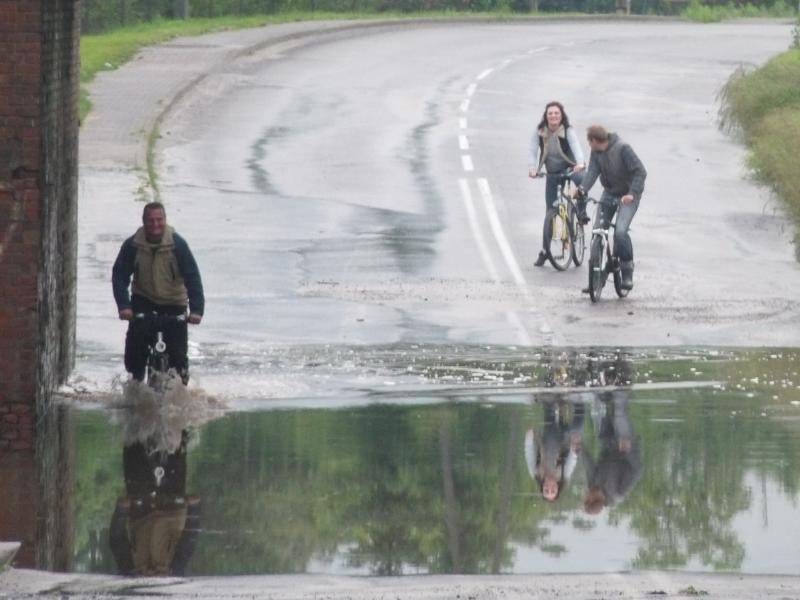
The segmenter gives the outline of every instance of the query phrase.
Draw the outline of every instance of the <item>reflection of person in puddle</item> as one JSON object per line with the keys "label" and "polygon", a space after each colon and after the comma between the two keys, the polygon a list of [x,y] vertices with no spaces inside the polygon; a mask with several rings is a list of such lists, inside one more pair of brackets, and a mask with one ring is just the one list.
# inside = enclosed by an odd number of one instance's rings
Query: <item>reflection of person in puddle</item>
{"label": "reflection of person in puddle", "polygon": [[199,530],[199,498],[186,495],[186,451],[188,432],[184,429],[179,447],[173,452],[151,451],[139,441],[126,445],[123,451],[123,461],[126,495],[119,499],[110,526],[109,540],[120,574],[136,576],[184,575],[188,562],[194,551]]}
{"label": "reflection of person in puddle", "polygon": [[643,467],[640,454],[639,442],[632,429],[628,412],[629,390],[618,390],[606,395],[602,402],[604,412],[600,421],[598,437],[600,448],[598,459],[595,463],[590,455],[585,454],[583,459],[586,470],[588,487],[584,500],[585,511],[590,514],[597,514],[607,506],[613,506],[626,497],[639,481]]}
{"label": "reflection of person in puddle", "polygon": [[525,456],[529,474],[536,480],[543,498],[551,503],[557,500],[563,491],[576,465],[583,446],[584,405],[580,402],[575,403],[559,399],[549,398],[543,401],[544,413],[544,423],[537,436],[532,428],[525,433]]}

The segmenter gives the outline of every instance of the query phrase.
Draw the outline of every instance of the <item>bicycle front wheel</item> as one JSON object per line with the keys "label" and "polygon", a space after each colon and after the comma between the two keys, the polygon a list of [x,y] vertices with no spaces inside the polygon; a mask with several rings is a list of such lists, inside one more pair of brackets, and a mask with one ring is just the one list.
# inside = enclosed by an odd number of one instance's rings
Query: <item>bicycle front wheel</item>
{"label": "bicycle front wheel", "polygon": [[591,301],[595,302],[599,301],[608,275],[608,261],[606,249],[607,242],[604,236],[600,234],[595,234],[592,238],[588,268],[589,285],[588,285]]}
{"label": "bicycle front wheel", "polygon": [[577,213],[575,210],[570,210],[570,219],[572,239],[572,260],[576,267],[580,266],[584,259],[586,248],[584,225],[579,221]]}
{"label": "bicycle front wheel", "polygon": [[565,210],[557,208],[549,210],[546,220],[546,227],[550,230],[546,232],[545,236],[548,241],[547,252],[548,258],[554,268],[560,271],[567,269],[572,259],[572,238],[567,215]]}

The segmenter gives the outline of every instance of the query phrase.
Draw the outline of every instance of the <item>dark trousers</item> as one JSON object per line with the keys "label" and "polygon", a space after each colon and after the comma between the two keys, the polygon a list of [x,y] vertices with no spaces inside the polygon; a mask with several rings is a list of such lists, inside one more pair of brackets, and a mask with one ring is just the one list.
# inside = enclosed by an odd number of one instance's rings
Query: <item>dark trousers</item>
{"label": "dark trousers", "polygon": [[[137,380],[141,381],[144,377],[149,345],[155,343],[157,337],[156,332],[149,324],[147,320],[139,319],[133,319],[129,324],[126,336],[125,351],[125,368]],[[168,355],[170,368],[174,368],[186,384],[188,380],[188,339],[187,322],[169,322],[163,329],[163,337]],[[132,296],[132,307],[135,314],[153,312],[163,315],[180,315],[186,313],[186,307],[175,305],[157,305],[140,296]]]}

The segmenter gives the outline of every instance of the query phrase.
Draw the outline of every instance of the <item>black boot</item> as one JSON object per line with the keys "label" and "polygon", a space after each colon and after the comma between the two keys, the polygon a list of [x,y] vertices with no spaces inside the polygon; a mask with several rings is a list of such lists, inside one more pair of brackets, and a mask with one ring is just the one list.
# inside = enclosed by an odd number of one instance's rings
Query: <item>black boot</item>
{"label": "black boot", "polygon": [[534,261],[534,266],[539,267],[543,266],[547,260],[547,255],[545,251],[541,250],[535,262]]}
{"label": "black boot", "polygon": [[577,200],[578,219],[580,223],[584,225],[589,223],[590,219],[587,214],[586,209],[586,199],[583,197],[578,197]]}
{"label": "black boot", "polygon": [[620,266],[621,274],[621,287],[626,290],[631,290],[633,287],[633,275],[634,265],[633,261],[622,261]]}

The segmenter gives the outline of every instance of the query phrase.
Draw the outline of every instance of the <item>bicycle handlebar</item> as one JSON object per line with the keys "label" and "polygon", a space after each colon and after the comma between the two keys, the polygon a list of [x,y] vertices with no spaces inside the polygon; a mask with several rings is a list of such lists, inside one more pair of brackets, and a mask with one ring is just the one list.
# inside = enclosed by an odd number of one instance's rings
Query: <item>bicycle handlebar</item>
{"label": "bicycle handlebar", "polygon": [[[563,180],[571,177],[574,173],[574,168],[569,168],[563,172],[551,174],[558,176],[559,180]],[[536,172],[536,178],[541,178],[546,176],[550,174],[543,170]]]}
{"label": "bicycle handlebar", "polygon": [[152,312],[143,312],[134,314],[133,319],[138,320],[150,319],[161,323],[173,321],[176,322],[185,322],[188,318],[186,314],[174,315],[158,314],[160,313]]}

